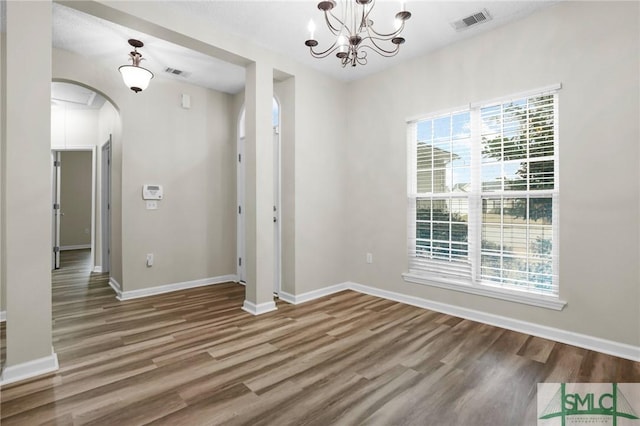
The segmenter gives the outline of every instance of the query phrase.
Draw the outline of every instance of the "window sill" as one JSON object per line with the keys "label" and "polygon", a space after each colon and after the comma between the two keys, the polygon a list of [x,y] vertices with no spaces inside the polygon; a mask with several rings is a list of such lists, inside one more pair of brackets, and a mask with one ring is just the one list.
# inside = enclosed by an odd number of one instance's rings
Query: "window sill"
{"label": "window sill", "polygon": [[407,282],[451,290],[503,300],[560,311],[566,306],[567,302],[560,299],[554,296],[549,296],[526,293],[470,284],[471,283],[450,280],[442,277],[430,277],[413,273],[402,273],[403,279]]}

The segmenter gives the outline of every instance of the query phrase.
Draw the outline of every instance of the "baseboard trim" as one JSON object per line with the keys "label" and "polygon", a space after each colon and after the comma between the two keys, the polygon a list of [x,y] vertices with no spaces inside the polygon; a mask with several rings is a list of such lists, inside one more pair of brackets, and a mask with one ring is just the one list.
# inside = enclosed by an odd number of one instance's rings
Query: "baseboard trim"
{"label": "baseboard trim", "polygon": [[350,290],[450,315],[540,337],[551,340],[635,361],[640,363],[640,347],[564,330],[466,308],[376,288],[352,282],[346,282],[340,284],[297,295],[281,292],[280,298],[288,303],[297,304],[306,302],[344,290]]}
{"label": "baseboard trim", "polygon": [[91,244],[81,244],[79,245],[74,245],[60,246],[60,251],[76,250],[85,249],[89,249],[91,248]]}
{"label": "baseboard trim", "polygon": [[297,295],[295,295],[282,291],[279,294],[279,298],[288,303],[295,304],[299,304],[336,293],[342,291],[349,289],[347,282],[339,284],[304,293]]}
{"label": "baseboard trim", "polygon": [[122,292],[120,283],[114,278],[110,276],[108,283],[110,286],[115,292],[118,299],[122,296]]}
{"label": "baseboard trim", "polygon": [[93,268],[93,272],[96,273],[102,273],[103,271],[102,272],[102,267],[100,266],[96,266]]}
{"label": "baseboard trim", "polygon": [[274,301],[266,302],[257,305],[249,301],[245,300],[241,309],[255,316],[270,312],[277,310],[276,305]]}
{"label": "baseboard trim", "polygon": [[48,356],[12,366],[5,367],[0,378],[0,386],[8,385],[8,384],[29,379],[38,376],[50,373],[59,369],[58,359],[56,353],[52,351],[52,354]]}
{"label": "baseboard trim", "polygon": [[225,275],[223,276],[213,277],[207,278],[184,282],[170,284],[153,287],[142,289],[126,291],[122,291],[119,285],[120,291],[116,290],[118,300],[122,301],[140,298],[172,292],[182,290],[199,287],[237,281],[237,275]]}
{"label": "baseboard trim", "polygon": [[6,311],[0,311],[0,322],[5,322],[6,320]]}

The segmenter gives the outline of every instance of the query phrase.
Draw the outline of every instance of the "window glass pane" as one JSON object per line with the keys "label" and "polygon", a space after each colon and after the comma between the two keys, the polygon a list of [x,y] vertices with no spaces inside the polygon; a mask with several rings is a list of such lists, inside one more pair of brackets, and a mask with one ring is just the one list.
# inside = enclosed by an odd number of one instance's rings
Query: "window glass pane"
{"label": "window glass pane", "polygon": [[471,192],[471,170],[468,168],[455,168],[451,170],[452,179],[451,192],[464,192],[466,193]]}
{"label": "window glass pane", "polygon": [[418,141],[424,141],[429,143],[432,139],[432,120],[428,120],[426,121],[422,121],[417,123],[417,137]]}
{"label": "window glass pane", "polygon": [[529,220],[531,224],[542,225],[550,225],[552,222],[552,200],[550,196],[546,198],[531,198],[529,202]]}
{"label": "window glass pane", "polygon": [[485,192],[500,191],[502,188],[502,169],[501,164],[492,164],[490,165],[486,165],[482,167],[482,191]]}
{"label": "window glass pane", "polygon": [[527,224],[527,198],[505,198],[503,201],[503,224]]}
{"label": "window glass pane", "polygon": [[527,256],[527,226],[504,226],[502,231],[503,237],[503,244],[502,249],[504,254]]}
{"label": "window glass pane", "polygon": [[434,139],[438,140],[445,139],[450,139],[451,135],[451,116],[445,116],[434,120]]}
{"label": "window glass pane", "polygon": [[437,222],[433,222],[433,240],[448,241],[450,240],[450,224],[447,222],[443,223]]}
{"label": "window glass pane", "polygon": [[416,202],[416,220],[431,220],[431,199],[417,199]]}
{"label": "window glass pane", "polygon": [[431,169],[433,166],[433,146],[422,142],[417,144],[417,170]]}
{"label": "window glass pane", "polygon": [[452,137],[455,139],[469,138],[470,134],[470,112],[466,112],[460,113],[452,116]]}
{"label": "window glass pane", "polygon": [[483,213],[482,220],[483,223],[496,223],[500,224],[502,220],[501,216],[502,206],[502,200],[498,198],[499,199],[483,199],[482,202],[483,208],[482,215]]}
{"label": "window glass pane", "polygon": [[422,171],[418,170],[417,175],[417,189],[418,193],[425,193],[432,192],[433,188],[432,183],[432,170]]}
{"label": "window glass pane", "polygon": [[498,225],[487,225],[483,224],[482,229],[482,249],[483,253],[500,253],[502,246],[502,236],[501,227]]}
{"label": "window glass pane", "polygon": [[530,190],[548,190],[554,188],[554,160],[545,160],[543,161],[532,161],[529,163],[527,172],[530,183]]}
{"label": "window glass pane", "polygon": [[428,222],[418,222],[416,225],[416,238],[419,239],[427,240],[431,239],[431,224]]}
{"label": "window glass pane", "polygon": [[462,166],[470,167],[471,163],[471,144],[470,139],[460,139],[452,142],[451,148],[452,150],[452,160],[451,165],[455,167],[464,167]]}
{"label": "window glass pane", "polygon": [[452,222],[468,222],[468,198],[452,198],[450,204],[451,218]]}
{"label": "window glass pane", "polygon": [[450,191],[447,185],[447,178],[448,170],[444,168],[434,169],[433,174],[433,193],[445,193]]}
{"label": "window glass pane", "polygon": [[526,191],[527,189],[526,169],[527,163],[515,162],[512,161],[503,163],[503,173],[504,189],[505,191],[510,190]]}

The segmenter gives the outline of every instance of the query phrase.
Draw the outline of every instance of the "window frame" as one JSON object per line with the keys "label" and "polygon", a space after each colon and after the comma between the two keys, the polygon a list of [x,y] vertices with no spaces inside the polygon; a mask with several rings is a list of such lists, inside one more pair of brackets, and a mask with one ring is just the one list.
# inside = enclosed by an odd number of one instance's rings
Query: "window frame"
{"label": "window frame", "polygon": [[[408,249],[407,253],[409,270],[401,275],[406,282],[452,290],[561,311],[568,302],[560,299],[559,274],[559,117],[559,92],[561,85],[557,84],[537,89],[483,101],[471,103],[465,106],[440,111],[407,119],[407,192],[408,206],[407,211]],[[417,191],[417,122],[427,120],[433,120],[448,115],[454,115],[466,111],[470,113],[471,139],[471,190],[464,198],[468,200],[468,263],[472,264],[469,278],[446,274],[440,270],[432,271],[410,267],[417,262],[412,254],[416,249],[416,202],[420,198]],[[554,188],[542,190],[508,191],[482,192],[482,153],[481,114],[482,108],[530,97],[554,95],[554,150],[553,154],[554,166]],[[494,198],[504,199],[513,198],[536,198],[539,196],[552,199],[552,251],[551,255],[554,293],[539,292],[523,289],[505,288],[503,284],[480,279],[481,275],[482,207],[483,199]],[[452,193],[444,193],[445,198]],[[528,156],[527,161],[535,157]]]}

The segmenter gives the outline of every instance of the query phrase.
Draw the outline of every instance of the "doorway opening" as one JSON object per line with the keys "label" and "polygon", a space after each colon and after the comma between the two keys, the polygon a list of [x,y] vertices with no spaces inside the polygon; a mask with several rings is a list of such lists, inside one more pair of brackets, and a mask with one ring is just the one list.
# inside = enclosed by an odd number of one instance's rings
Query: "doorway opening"
{"label": "doorway opening", "polygon": [[[281,235],[282,237],[281,212],[281,171],[280,108],[278,100],[274,97],[272,104],[273,150],[273,184],[274,202],[273,211],[274,253],[274,286],[273,291],[276,296],[281,292],[282,262]],[[237,173],[237,197],[238,209],[237,232],[237,275],[240,283],[246,283],[246,266],[245,255],[246,245],[245,221],[243,212],[245,200],[245,167],[243,162],[245,147],[245,108],[243,107],[239,118],[238,125],[237,158],[238,162]]]}
{"label": "doorway opening", "polygon": [[84,84],[66,80],[51,82],[51,131],[52,221],[52,269],[61,268],[60,252],[68,250],[90,250],[90,260],[91,272],[104,273],[110,271],[111,237],[111,182],[112,134],[119,125],[119,114],[115,106],[106,95]]}

